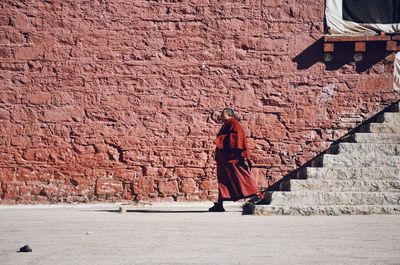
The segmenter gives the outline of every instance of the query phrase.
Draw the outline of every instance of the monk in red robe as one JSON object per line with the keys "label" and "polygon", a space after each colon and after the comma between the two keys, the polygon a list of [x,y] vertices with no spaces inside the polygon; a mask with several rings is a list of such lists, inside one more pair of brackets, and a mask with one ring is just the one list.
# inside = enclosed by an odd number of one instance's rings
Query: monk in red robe
{"label": "monk in red robe", "polygon": [[233,110],[229,108],[225,108],[221,114],[221,118],[223,124],[215,140],[216,148],[215,158],[217,165],[218,188],[219,192],[218,202],[214,203],[213,207],[209,208],[209,212],[222,212],[226,210],[223,207],[223,201],[229,200],[233,201],[258,195],[261,199],[262,196],[254,179],[250,174],[251,163],[249,157],[249,152],[246,140],[246,136],[242,127],[236,118]]}

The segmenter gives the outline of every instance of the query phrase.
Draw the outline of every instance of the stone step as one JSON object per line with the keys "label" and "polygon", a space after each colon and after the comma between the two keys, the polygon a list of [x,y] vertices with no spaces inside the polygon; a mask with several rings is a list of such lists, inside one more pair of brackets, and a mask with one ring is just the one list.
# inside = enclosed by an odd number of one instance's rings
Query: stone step
{"label": "stone step", "polygon": [[322,156],[317,159],[319,166],[326,167],[400,167],[400,156],[377,156],[371,155],[367,153],[369,155],[362,156],[358,156],[339,154],[338,155],[326,154]]}
{"label": "stone step", "polygon": [[276,192],[269,192],[265,193],[267,204],[274,205],[288,206],[293,205],[400,205],[400,192],[339,192],[317,191],[306,191],[282,192],[278,191]]}
{"label": "stone step", "polygon": [[400,134],[394,134],[384,133],[380,134],[374,133],[355,133],[352,137],[352,142],[361,143],[390,143],[399,144],[400,142]]}
{"label": "stone step", "polygon": [[308,167],[298,172],[298,179],[329,179],[348,180],[353,179],[376,180],[400,180],[400,168],[396,167],[347,167],[325,168]]}
{"label": "stone step", "polygon": [[383,113],[379,116],[378,116],[376,120],[377,122],[388,123],[399,123],[400,121],[400,113],[396,112],[386,112],[384,113]]}
{"label": "stone step", "polygon": [[400,156],[400,144],[384,144],[366,143],[360,144],[362,143],[340,143],[331,147],[330,146],[328,153],[331,154],[345,154],[357,156],[359,155],[363,155],[367,154],[373,156],[380,156],[384,155],[393,156]]}
{"label": "stone step", "polygon": [[291,179],[291,180],[283,182],[280,187],[280,190],[285,191],[330,191],[334,192],[339,191],[347,191],[370,192],[400,192],[400,180],[359,180],[355,179],[351,180],[337,180],[315,179],[299,180],[295,179]]}
{"label": "stone step", "polygon": [[396,123],[371,123],[366,125],[366,128],[365,132],[374,133],[378,133],[400,134],[400,122]]}
{"label": "stone step", "polygon": [[343,205],[332,205],[326,206],[314,205],[300,206],[302,205],[292,206],[284,206],[262,205],[254,205],[250,211],[254,214],[259,215],[302,215],[306,216],[313,215],[360,215],[381,214],[385,214],[400,215],[400,206],[384,205],[359,205],[355,206]]}

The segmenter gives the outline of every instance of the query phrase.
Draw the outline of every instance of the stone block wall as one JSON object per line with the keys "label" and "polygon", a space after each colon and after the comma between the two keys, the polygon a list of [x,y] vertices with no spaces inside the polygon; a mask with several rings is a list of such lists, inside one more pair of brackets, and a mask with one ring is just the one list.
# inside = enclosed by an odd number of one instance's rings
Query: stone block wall
{"label": "stone block wall", "polygon": [[229,105],[236,110],[247,132],[255,166],[253,173],[261,187],[268,187],[328,147],[331,142],[400,96],[392,91],[393,63],[385,60],[362,64],[348,63],[326,65],[322,63],[323,1],[260,0],[214,1],[209,0],[147,1],[98,0],[94,1],[29,0],[23,1],[3,0],[0,4],[0,204],[141,200],[164,201],[203,200],[215,199],[217,194],[213,139],[220,126],[216,120],[220,110]]}

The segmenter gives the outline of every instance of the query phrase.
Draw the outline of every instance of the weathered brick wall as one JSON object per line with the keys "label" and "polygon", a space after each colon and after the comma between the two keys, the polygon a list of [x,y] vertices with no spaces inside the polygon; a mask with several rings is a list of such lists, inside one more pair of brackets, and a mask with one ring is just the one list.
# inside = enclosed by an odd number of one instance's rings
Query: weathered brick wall
{"label": "weathered brick wall", "polygon": [[321,48],[316,41],[321,38],[323,29],[323,1],[255,0],[227,1],[195,0],[167,1],[131,1],[113,0],[85,1],[37,0],[25,1],[3,0],[0,4],[0,203],[56,202],[135,199],[148,200],[199,200],[216,198],[217,187],[213,157],[213,139],[220,125],[215,122],[217,112],[226,106],[234,106],[248,132],[253,158],[258,167],[254,172],[260,185],[266,188],[325,149],[333,141],[389,103],[400,97],[392,91],[392,62],[381,62],[361,70],[353,62],[336,68],[319,63]]}

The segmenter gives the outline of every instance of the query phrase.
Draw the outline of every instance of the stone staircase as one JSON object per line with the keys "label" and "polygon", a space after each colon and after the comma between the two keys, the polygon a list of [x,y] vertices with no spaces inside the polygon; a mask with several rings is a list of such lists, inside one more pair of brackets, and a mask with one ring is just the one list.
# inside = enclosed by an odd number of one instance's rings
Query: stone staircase
{"label": "stone staircase", "polygon": [[353,214],[400,214],[400,103],[396,102],[391,108],[377,116],[372,122],[362,126],[357,131],[331,147],[326,153],[312,161],[311,166],[298,171],[297,178],[284,182],[280,186],[281,191],[271,192],[266,192],[267,205],[251,205],[250,212],[262,215],[330,215]]}

